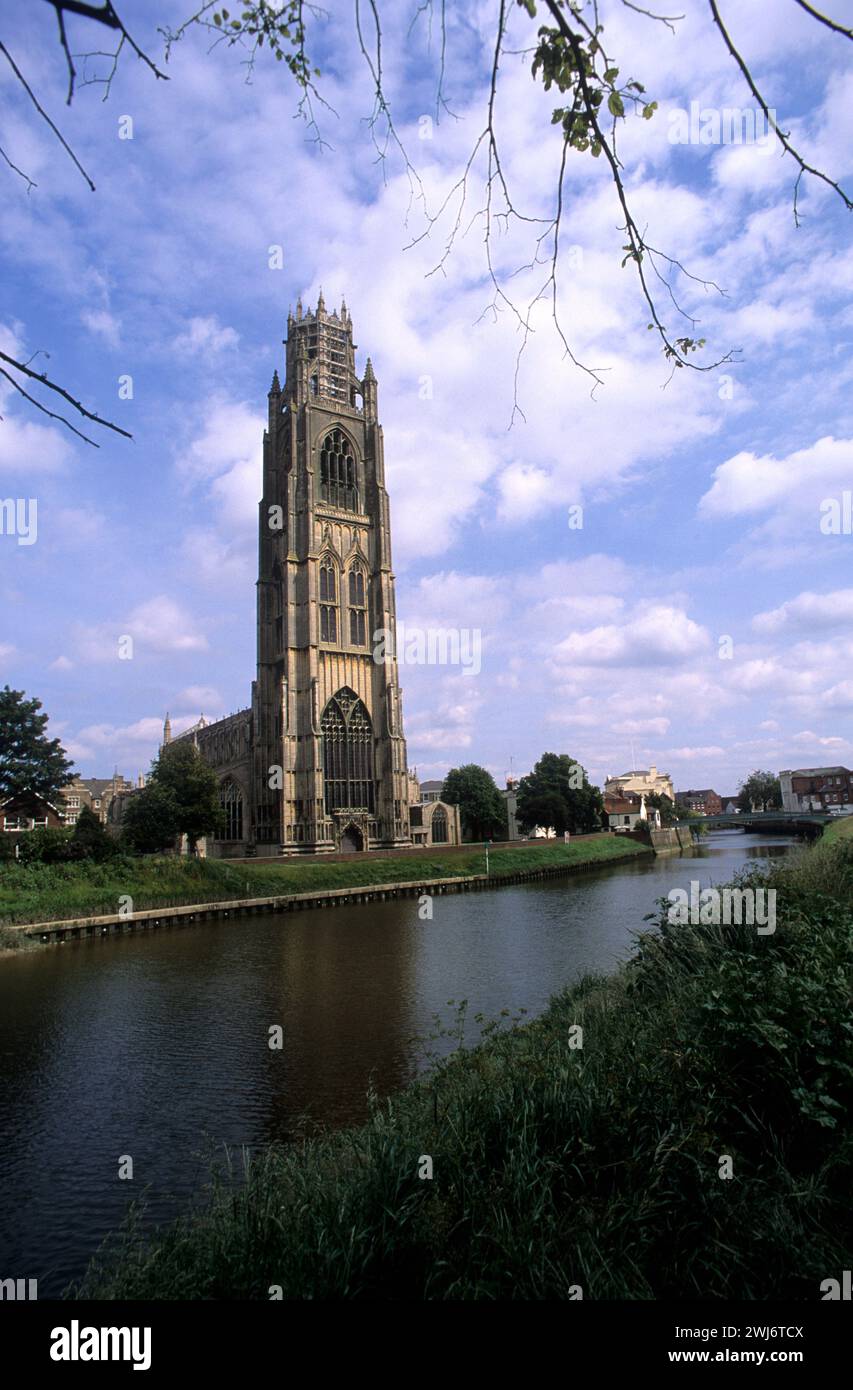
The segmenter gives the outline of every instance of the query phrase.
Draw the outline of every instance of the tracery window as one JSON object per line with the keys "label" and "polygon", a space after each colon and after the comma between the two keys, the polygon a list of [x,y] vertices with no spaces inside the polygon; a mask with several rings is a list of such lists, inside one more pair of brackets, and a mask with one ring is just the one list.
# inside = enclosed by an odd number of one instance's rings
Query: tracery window
{"label": "tracery window", "polygon": [[322,499],[334,506],[353,511],[359,510],[356,463],[351,445],[341,429],[333,429],[324,439],[320,456],[320,494]]}
{"label": "tracery window", "polygon": [[326,815],[341,810],[365,810],[372,813],[374,808],[374,768],[372,727],[369,715],[363,703],[350,688],[344,686],[328,703],[321,719],[321,728],[323,740],[325,806]]}
{"label": "tracery window", "polygon": [[320,571],[320,640],[327,642],[337,642],[337,576],[335,567],[331,559],[327,557],[321,560]]}
{"label": "tracery window", "polygon": [[435,844],[448,842],[448,823],[446,814],[443,809],[439,809],[433,815],[431,823],[432,840]]}
{"label": "tracery window", "polygon": [[220,833],[220,838],[227,840],[243,840],[243,797],[239,788],[230,778],[220,787],[220,805],[224,813],[225,820],[223,828]]}
{"label": "tracery window", "polygon": [[354,568],[349,571],[349,612],[350,644],[357,646],[365,646],[367,641],[367,613],[365,577],[360,568]]}

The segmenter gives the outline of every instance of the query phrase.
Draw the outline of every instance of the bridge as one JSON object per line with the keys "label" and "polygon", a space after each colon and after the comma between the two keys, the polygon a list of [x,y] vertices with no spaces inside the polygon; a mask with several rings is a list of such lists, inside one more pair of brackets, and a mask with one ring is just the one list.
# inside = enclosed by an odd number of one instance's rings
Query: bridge
{"label": "bridge", "polygon": [[690,826],[705,825],[709,828],[730,828],[756,832],[764,830],[770,833],[799,833],[815,838],[825,826],[840,818],[829,812],[821,811],[810,811],[786,812],[778,810],[760,812],[742,812],[696,817],[681,823]]}

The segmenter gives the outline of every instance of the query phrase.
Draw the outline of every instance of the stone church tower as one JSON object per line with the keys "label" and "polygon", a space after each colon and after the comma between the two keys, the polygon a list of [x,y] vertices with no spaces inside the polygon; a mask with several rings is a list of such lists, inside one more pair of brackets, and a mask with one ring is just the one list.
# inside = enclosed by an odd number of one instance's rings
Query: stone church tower
{"label": "stone church tower", "polygon": [[356,376],[352,322],[345,306],[328,314],[321,293],[316,312],[289,314],[284,385],[275,373],[269,395],[269,421],[263,444],[263,494],[259,510],[259,575],[257,587],[257,671],[252,704],[252,830],[259,854],[272,845],[286,853],[403,846],[411,842],[405,743],[393,638],[374,660],[375,632],[396,633],[388,496],[385,488],[382,429],[378,421],[377,384],[369,358],[363,379]]}

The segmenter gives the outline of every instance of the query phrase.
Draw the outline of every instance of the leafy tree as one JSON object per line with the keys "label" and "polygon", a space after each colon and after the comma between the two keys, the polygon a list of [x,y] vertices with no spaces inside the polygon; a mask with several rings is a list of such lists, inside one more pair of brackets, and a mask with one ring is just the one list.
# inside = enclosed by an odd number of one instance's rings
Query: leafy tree
{"label": "leafy tree", "polygon": [[[467,201],[482,196],[486,263],[494,294],[492,311],[510,310],[527,340],[538,303],[548,302],[557,321],[557,289],[567,160],[582,156],[602,162],[610,175],[618,224],[623,229],[622,264],[634,271],[644,318],[670,367],[708,371],[732,358],[731,350],[708,362],[700,360],[706,340],[694,337],[696,320],[678,298],[678,290],[697,283],[707,291],[724,292],[713,281],[703,280],[648,239],[644,213],[636,215],[617,145],[628,120],[655,121],[658,103],[627,64],[631,54],[612,52],[610,35],[619,35],[626,8],[677,35],[684,16],[660,14],[633,0],[570,0],[492,0],[491,77],[481,129],[457,179],[438,208],[430,208],[425,187],[396,127],[385,79],[389,66],[382,0],[361,7],[355,0],[354,53],[365,63],[373,91],[373,110],[365,118],[379,160],[398,155],[413,196],[423,207],[425,227],[418,240],[441,226],[444,261],[467,220],[461,215]],[[266,51],[289,72],[300,95],[297,109],[320,148],[326,143],[317,124],[314,102],[327,107],[316,81],[321,75],[310,57],[327,14],[304,0],[243,0],[234,13],[217,0],[204,0],[176,27],[161,28],[167,62],[173,46],[197,28],[213,41],[241,47],[249,78],[256,60]],[[552,204],[547,216],[534,218],[516,204],[504,171],[500,99],[508,57],[521,51],[534,80],[556,96],[552,114]],[[53,19],[68,73],[67,102],[71,104],[77,85],[101,85],[106,100],[122,54],[134,54],[159,81],[169,79],[125,24],[121,0],[45,0],[44,15]],[[792,174],[794,219],[799,226],[798,197],[803,179],[819,179],[850,212],[853,202],[837,181],[796,145],[791,131],[775,121],[775,92],[753,76],[749,52],[737,48],[717,1],[708,0],[713,29]],[[0,372],[33,407],[60,421],[91,444],[96,442],[30,392],[38,387],[58,409],[62,400],[85,421],[126,436],[127,431],[86,408],[79,399],[28,361],[0,351]],[[511,223],[530,232],[536,262],[548,268],[540,289],[528,302],[512,298],[514,269],[502,270],[490,246],[493,229],[508,230]],[[452,109],[445,86],[450,61],[465,25],[449,23],[445,0],[437,13],[441,30],[434,96],[436,121]],[[95,183],[42,103],[4,41],[0,53],[37,112],[93,192]],[[839,41],[853,39],[853,28],[823,14],[807,0],[796,0],[799,10]],[[433,25],[433,5],[411,1],[412,22],[398,26],[408,47],[417,22]],[[0,151],[10,176],[20,178],[28,194],[35,184],[3,142]],[[568,358],[598,385],[604,380],[597,370],[577,360],[558,320],[557,329]],[[512,31],[510,18],[521,9],[530,31]],[[479,177],[483,194],[469,185]],[[471,65],[461,64],[467,82]]]}
{"label": "leafy tree", "polygon": [[0,799],[30,791],[50,801],[59,790],[71,780],[73,766],[58,739],[49,739],[45,733],[49,717],[41,712],[42,704],[36,699],[26,699],[24,692],[12,690],[7,684],[0,693]]}
{"label": "leafy tree", "polygon": [[76,821],[70,843],[71,858],[90,859],[101,861],[110,857],[117,852],[117,846],[113,838],[108,834],[99,818],[90,807],[84,805]]}
{"label": "leafy tree", "polygon": [[[567,754],[544,753],[537,762],[532,772],[520,781],[518,795],[518,821],[527,833],[537,825],[552,827],[559,835],[568,830],[572,833],[586,833],[602,829],[603,800],[600,790],[589,782],[584,768]],[[543,814],[551,819],[543,819]]]}
{"label": "leafy tree", "polygon": [[41,827],[20,837],[18,859],[23,863],[35,863],[54,864],[68,861],[71,856],[71,830],[64,828]]}
{"label": "leafy tree", "polygon": [[174,794],[169,790],[152,782],[129,797],[122,816],[122,843],[138,854],[156,853],[173,847],[178,834],[178,813]]}
{"label": "leafy tree", "polygon": [[780,779],[770,772],[754,770],[740,786],[737,801],[741,811],[750,812],[755,805],[763,811],[781,808],[782,802]]}
{"label": "leafy tree", "polygon": [[672,825],[679,819],[674,802],[666,795],[662,793],[651,793],[646,798],[646,808],[656,808],[660,813],[662,826]]}
{"label": "leafy tree", "polygon": [[441,798],[446,802],[459,805],[463,836],[467,840],[484,840],[497,837],[505,839],[507,828],[507,817],[505,803],[491,774],[484,768],[475,764],[468,764],[451,770],[444,781]]}
{"label": "leafy tree", "polygon": [[202,758],[192,741],[180,740],[164,746],[158,758],[152,765],[151,778],[157,786],[171,795],[175,809],[178,834],[184,834],[188,837],[190,852],[195,853],[197,839],[222,827],[224,820],[224,814],[220,805],[218,780],[216,774]]}

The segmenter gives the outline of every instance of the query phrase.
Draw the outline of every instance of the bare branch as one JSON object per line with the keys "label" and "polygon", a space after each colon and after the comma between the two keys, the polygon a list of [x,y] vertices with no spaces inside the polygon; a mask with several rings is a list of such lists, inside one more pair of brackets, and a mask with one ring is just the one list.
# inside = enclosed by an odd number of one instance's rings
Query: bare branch
{"label": "bare branch", "polygon": [[818,11],[806,0],[794,0],[800,7],[813,18],[831,30],[853,40],[853,29],[848,29],[829,18]]}
{"label": "bare branch", "polygon": [[702,341],[695,344],[688,339],[671,340],[658,312],[643,266],[643,257],[650,254],[652,267],[661,279],[653,260],[654,253],[645,241],[630,211],[618,159],[599,121],[598,108],[592,97],[587,77],[585,56],[580,38],[569,26],[562,13],[557,0],[546,0],[546,5],[556,22],[561,34],[571,46],[576,65],[578,86],[583,99],[586,118],[609,165],[625,222],[624,226],[628,239],[623,266],[628,259],[634,260],[643,295],[652,319],[652,324],[663,344],[665,355],[672,360],[674,368],[688,366],[697,371],[708,372],[733,359],[731,350],[713,363],[702,364],[691,361],[688,353],[703,345]]}
{"label": "bare branch", "polygon": [[[26,365],[0,350],[0,358],[14,368],[58,394],[72,405],[81,415],[97,424],[129,439],[133,437],[128,431],[90,411],[85,407],[64,388],[49,379],[46,374],[34,372]],[[13,378],[9,378],[19,391],[48,414],[52,414],[37,401],[33,400]],[[80,433],[61,416],[53,416],[63,421],[75,433]],[[87,437],[82,436],[90,443],[95,443]],[[0,368],[6,376],[10,376],[4,369]]]}
{"label": "bare branch", "polygon": [[622,0],[622,4],[626,7],[638,13],[662,23],[671,30],[675,34],[675,24],[683,20],[685,16],[683,14],[674,16],[666,16],[658,14],[635,3],[631,0]]}
{"label": "bare branch", "polygon": [[119,32],[121,37],[115,56],[117,58],[125,41],[159,80],[169,80],[167,75],[163,73],[134,40],[110,0],[104,0],[101,5],[87,3],[83,0],[46,0],[56,13],[60,37],[60,45],[65,55],[69,76],[67,104],[71,104],[74,93],[77,75],[65,28],[65,13],[71,14],[89,19],[109,29]]}
{"label": "bare branch", "polygon": [[92,191],[96,191],[94,183],[55,124],[42,107],[2,40],[0,42],[0,51],[4,54],[17,78],[29,96],[39,114],[45,121],[68,154],[86,181]]}
{"label": "bare branch", "polygon": [[11,160],[2,147],[0,147],[0,155],[14,172],[18,174],[27,184],[27,194],[32,188],[37,187],[36,182],[25,173]]}
{"label": "bare branch", "polygon": [[731,55],[735,60],[763,114],[779,140],[785,152],[793,158],[799,167],[799,171],[794,188],[794,214],[795,226],[800,224],[797,202],[799,187],[803,175],[808,173],[821,180],[836,192],[844,203],[847,209],[853,211],[853,204],[839,184],[817,168],[807,163],[790,142],[788,135],[780,130],[770,109],[758,88],[746,63],[735,46],[720,15],[716,0],[709,0],[710,9],[715,23]]}

